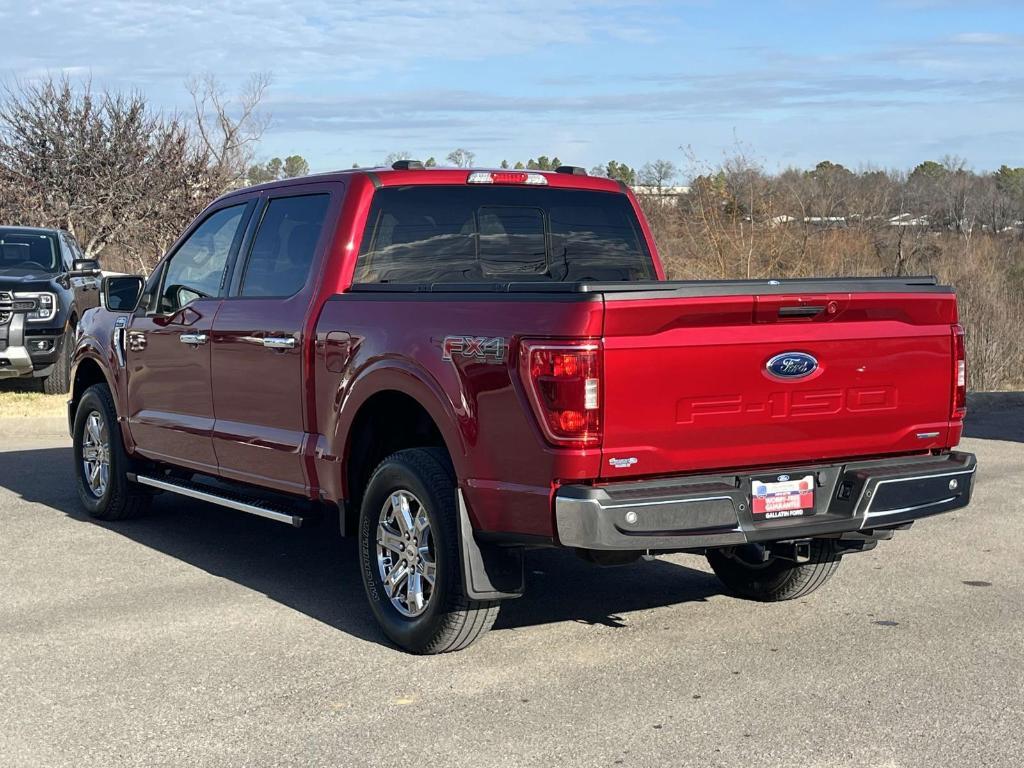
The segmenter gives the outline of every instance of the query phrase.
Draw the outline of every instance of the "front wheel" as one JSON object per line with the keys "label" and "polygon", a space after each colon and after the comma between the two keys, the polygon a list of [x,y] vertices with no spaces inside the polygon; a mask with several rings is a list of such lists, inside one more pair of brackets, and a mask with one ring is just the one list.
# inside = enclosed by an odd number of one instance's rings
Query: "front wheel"
{"label": "front wheel", "polygon": [[841,555],[832,540],[816,539],[811,542],[809,562],[797,563],[775,557],[764,558],[764,550],[758,545],[746,545],[707,552],[707,558],[714,572],[727,588],[739,597],[765,602],[790,600],[803,597],[815,591],[831,578],[839,566]]}
{"label": "front wheel", "polygon": [[74,332],[69,329],[63,334],[60,351],[50,374],[42,380],[42,388],[44,393],[54,395],[68,393],[70,386],[70,371],[72,348],[75,338]]}
{"label": "front wheel", "polygon": [[465,595],[462,580],[454,476],[447,456],[438,449],[403,449],[384,460],[375,470],[366,489],[361,508],[359,537],[362,578],[372,611],[387,637],[407,652],[430,655],[463,649],[491,628],[498,614],[498,602],[471,600]]}
{"label": "front wheel", "polygon": [[151,495],[128,480],[130,459],[124,449],[113,399],[109,388],[104,384],[96,384],[85,391],[75,413],[73,437],[78,493],[81,503],[93,518],[108,521],[122,520],[143,512],[151,502]]}

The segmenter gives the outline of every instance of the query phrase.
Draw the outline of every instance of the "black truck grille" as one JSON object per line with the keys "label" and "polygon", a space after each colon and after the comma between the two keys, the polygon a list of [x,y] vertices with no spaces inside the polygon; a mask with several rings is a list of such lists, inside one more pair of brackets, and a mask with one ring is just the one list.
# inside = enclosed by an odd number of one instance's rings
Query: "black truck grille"
{"label": "black truck grille", "polygon": [[[4,325],[8,323],[12,316],[13,298],[10,292],[0,292],[0,325]],[[6,332],[3,335],[3,348],[6,348]]]}
{"label": "black truck grille", "polygon": [[12,316],[12,296],[10,292],[6,292],[0,291],[0,351],[6,351],[8,344],[9,326],[9,322]]}

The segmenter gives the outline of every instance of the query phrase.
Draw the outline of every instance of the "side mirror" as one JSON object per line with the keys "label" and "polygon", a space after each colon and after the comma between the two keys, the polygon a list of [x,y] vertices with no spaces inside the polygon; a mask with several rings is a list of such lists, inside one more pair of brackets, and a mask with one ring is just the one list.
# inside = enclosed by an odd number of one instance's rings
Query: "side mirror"
{"label": "side mirror", "polygon": [[104,278],[102,282],[101,294],[103,305],[106,309],[116,312],[133,312],[138,306],[144,289],[145,281],[141,276],[116,276]]}
{"label": "side mirror", "polygon": [[72,263],[72,267],[73,271],[100,271],[100,266],[99,261],[94,259],[75,259]]}
{"label": "side mirror", "polygon": [[74,259],[72,265],[71,276],[80,277],[87,277],[98,276],[101,272],[99,261],[94,259]]}

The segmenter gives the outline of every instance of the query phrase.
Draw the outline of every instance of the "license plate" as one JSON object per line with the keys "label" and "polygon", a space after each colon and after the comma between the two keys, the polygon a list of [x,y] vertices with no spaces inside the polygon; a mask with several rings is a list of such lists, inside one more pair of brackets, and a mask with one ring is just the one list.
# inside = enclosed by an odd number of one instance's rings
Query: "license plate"
{"label": "license plate", "polygon": [[814,496],[815,478],[813,474],[800,477],[791,477],[787,475],[778,475],[771,481],[751,479],[751,509],[754,515],[761,519],[772,519],[801,516],[814,513]]}

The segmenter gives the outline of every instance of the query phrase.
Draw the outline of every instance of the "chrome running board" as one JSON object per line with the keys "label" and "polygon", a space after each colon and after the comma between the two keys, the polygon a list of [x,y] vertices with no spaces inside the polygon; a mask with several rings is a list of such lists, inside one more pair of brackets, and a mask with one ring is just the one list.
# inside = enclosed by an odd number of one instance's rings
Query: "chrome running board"
{"label": "chrome running board", "polygon": [[259,500],[248,499],[232,494],[228,491],[220,491],[191,482],[140,475],[129,475],[129,479],[143,485],[200,500],[298,527],[302,525],[303,517],[282,511],[270,504]]}

